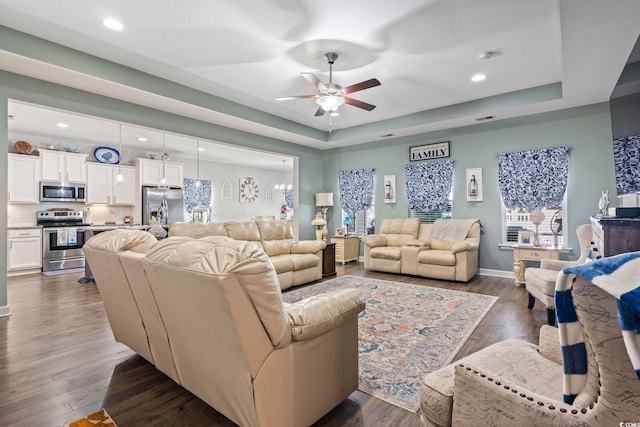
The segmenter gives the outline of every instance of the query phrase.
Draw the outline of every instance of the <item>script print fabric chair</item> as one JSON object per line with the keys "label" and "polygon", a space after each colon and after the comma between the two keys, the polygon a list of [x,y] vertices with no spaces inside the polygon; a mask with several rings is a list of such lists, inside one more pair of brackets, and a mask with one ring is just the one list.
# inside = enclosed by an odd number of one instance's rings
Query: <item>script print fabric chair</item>
{"label": "script print fabric chair", "polygon": [[[565,268],[557,280],[557,290],[559,328],[544,325],[541,330],[539,347],[520,340],[508,340],[492,345],[424,377],[421,393],[421,426],[534,426],[538,427],[575,426],[587,427],[616,426],[640,420],[640,382],[635,370],[640,368],[640,359],[634,365],[629,354],[639,354],[640,342],[635,334],[640,307],[635,304],[633,295],[640,290],[623,293],[619,290],[629,287],[640,287],[640,252],[604,259],[581,265]],[[623,320],[623,328],[618,320],[619,315]],[[623,273],[616,277],[614,270]]]}
{"label": "script print fabric chair", "polygon": [[545,259],[541,260],[539,268],[526,268],[525,275],[526,289],[528,293],[528,309],[533,309],[536,299],[542,303],[546,308],[547,312],[547,320],[549,325],[555,325],[555,309],[554,296],[556,284],[556,280],[561,270],[566,267],[582,264],[586,262],[591,250],[591,234],[592,232],[590,224],[584,224],[577,227],[577,234],[580,247],[580,256],[578,260],[572,261]]}

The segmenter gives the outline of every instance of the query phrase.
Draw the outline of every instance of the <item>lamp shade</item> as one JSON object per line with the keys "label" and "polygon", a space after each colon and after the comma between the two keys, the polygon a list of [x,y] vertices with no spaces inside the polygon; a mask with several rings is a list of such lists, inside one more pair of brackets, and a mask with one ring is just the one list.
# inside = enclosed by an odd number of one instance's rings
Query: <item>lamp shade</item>
{"label": "lamp shade", "polygon": [[333,193],[316,193],[315,196],[315,206],[320,207],[334,206],[333,199]]}

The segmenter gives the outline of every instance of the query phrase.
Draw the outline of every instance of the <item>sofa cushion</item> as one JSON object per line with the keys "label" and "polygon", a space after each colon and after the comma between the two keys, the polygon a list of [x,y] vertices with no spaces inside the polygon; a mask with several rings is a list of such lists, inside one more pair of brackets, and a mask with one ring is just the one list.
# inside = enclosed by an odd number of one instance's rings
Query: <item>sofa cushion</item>
{"label": "sofa cushion", "polygon": [[291,253],[291,247],[295,241],[292,239],[283,239],[281,240],[262,240],[262,245],[267,255],[270,257],[281,255],[286,255]]}
{"label": "sofa cushion", "polygon": [[406,245],[410,242],[412,242],[416,240],[414,236],[407,234],[385,234],[386,242],[387,246],[401,247]]}
{"label": "sofa cushion", "polygon": [[304,269],[317,267],[320,262],[320,258],[313,254],[292,254],[286,255],[292,259],[294,271],[304,270]]}
{"label": "sofa cushion", "polygon": [[456,266],[456,259],[455,255],[451,251],[441,250],[432,249],[428,250],[421,251],[418,255],[418,262],[422,264],[427,264],[447,266]]}
{"label": "sofa cushion", "polygon": [[182,222],[178,223],[170,224],[168,233],[169,237],[174,236],[186,236],[195,238],[199,238],[209,236],[229,236],[223,222],[219,222],[205,223],[207,224],[197,223],[191,223]]}
{"label": "sofa cushion", "polygon": [[242,241],[247,241],[261,245],[260,240],[260,234],[257,226],[254,221],[237,221],[235,222],[225,222],[224,225],[227,231],[229,237],[235,240]]}
{"label": "sofa cushion", "polygon": [[375,258],[393,260],[401,260],[401,247],[386,246],[388,247],[380,247],[372,248],[370,252],[370,257]]}
{"label": "sofa cushion", "polygon": [[277,274],[288,272],[292,272],[294,269],[294,264],[293,259],[289,256],[276,256],[272,257],[269,257],[272,263]]}
{"label": "sofa cushion", "polygon": [[440,239],[431,238],[430,241],[430,245],[431,249],[440,250],[451,251],[452,247],[452,245],[446,242],[439,240]]}
{"label": "sofa cushion", "polygon": [[386,218],[382,220],[380,230],[380,234],[406,234],[412,236],[413,239],[417,238],[420,225],[419,218]]}

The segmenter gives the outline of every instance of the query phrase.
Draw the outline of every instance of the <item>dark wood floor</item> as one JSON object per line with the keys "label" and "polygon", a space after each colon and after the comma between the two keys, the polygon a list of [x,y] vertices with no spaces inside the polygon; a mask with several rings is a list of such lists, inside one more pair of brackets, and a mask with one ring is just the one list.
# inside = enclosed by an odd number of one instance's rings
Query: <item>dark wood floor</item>
{"label": "dark wood floor", "polygon": [[[96,286],[76,283],[82,273],[47,277],[37,274],[8,279],[8,298],[12,316],[0,319],[0,426],[59,426],[104,407],[121,427],[156,426],[230,426],[235,425],[196,397],[176,384],[127,347],[114,341]],[[458,354],[459,358],[500,340],[514,338],[537,342],[539,329],[546,321],[546,312],[538,303],[532,311],[527,310],[526,290],[514,287],[511,279],[480,276],[465,284],[453,283],[366,271],[358,262],[336,267],[339,275],[348,274],[492,295],[500,297]],[[357,391],[320,421],[315,426],[419,426],[418,415],[414,414],[361,392]]]}

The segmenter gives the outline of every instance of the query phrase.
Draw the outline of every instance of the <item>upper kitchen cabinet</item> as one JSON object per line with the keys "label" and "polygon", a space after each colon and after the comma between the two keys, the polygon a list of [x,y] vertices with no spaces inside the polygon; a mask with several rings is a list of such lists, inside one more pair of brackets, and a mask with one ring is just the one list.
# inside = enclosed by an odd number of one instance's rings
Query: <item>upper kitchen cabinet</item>
{"label": "upper kitchen cabinet", "polygon": [[42,169],[42,180],[47,181],[54,181],[77,182],[86,183],[86,170],[85,163],[87,155],[83,154],[48,150],[39,150],[41,159]]}
{"label": "upper kitchen cabinet", "polygon": [[8,156],[8,202],[15,203],[39,203],[39,185],[41,173],[41,162],[40,157],[21,154],[14,154],[10,153]]}
{"label": "upper kitchen cabinet", "polygon": [[[86,204],[93,204],[124,205],[135,205],[136,186],[135,184],[136,176],[136,168],[131,166],[118,166],[93,163],[87,163],[87,195]],[[117,176],[120,172],[124,179],[118,183]]]}
{"label": "upper kitchen cabinet", "polygon": [[[163,162],[159,160],[144,159],[140,158],[137,161],[140,183],[143,186],[157,186],[163,175]],[[183,164],[168,162],[164,162],[164,173],[167,183],[170,187],[183,188]]]}

